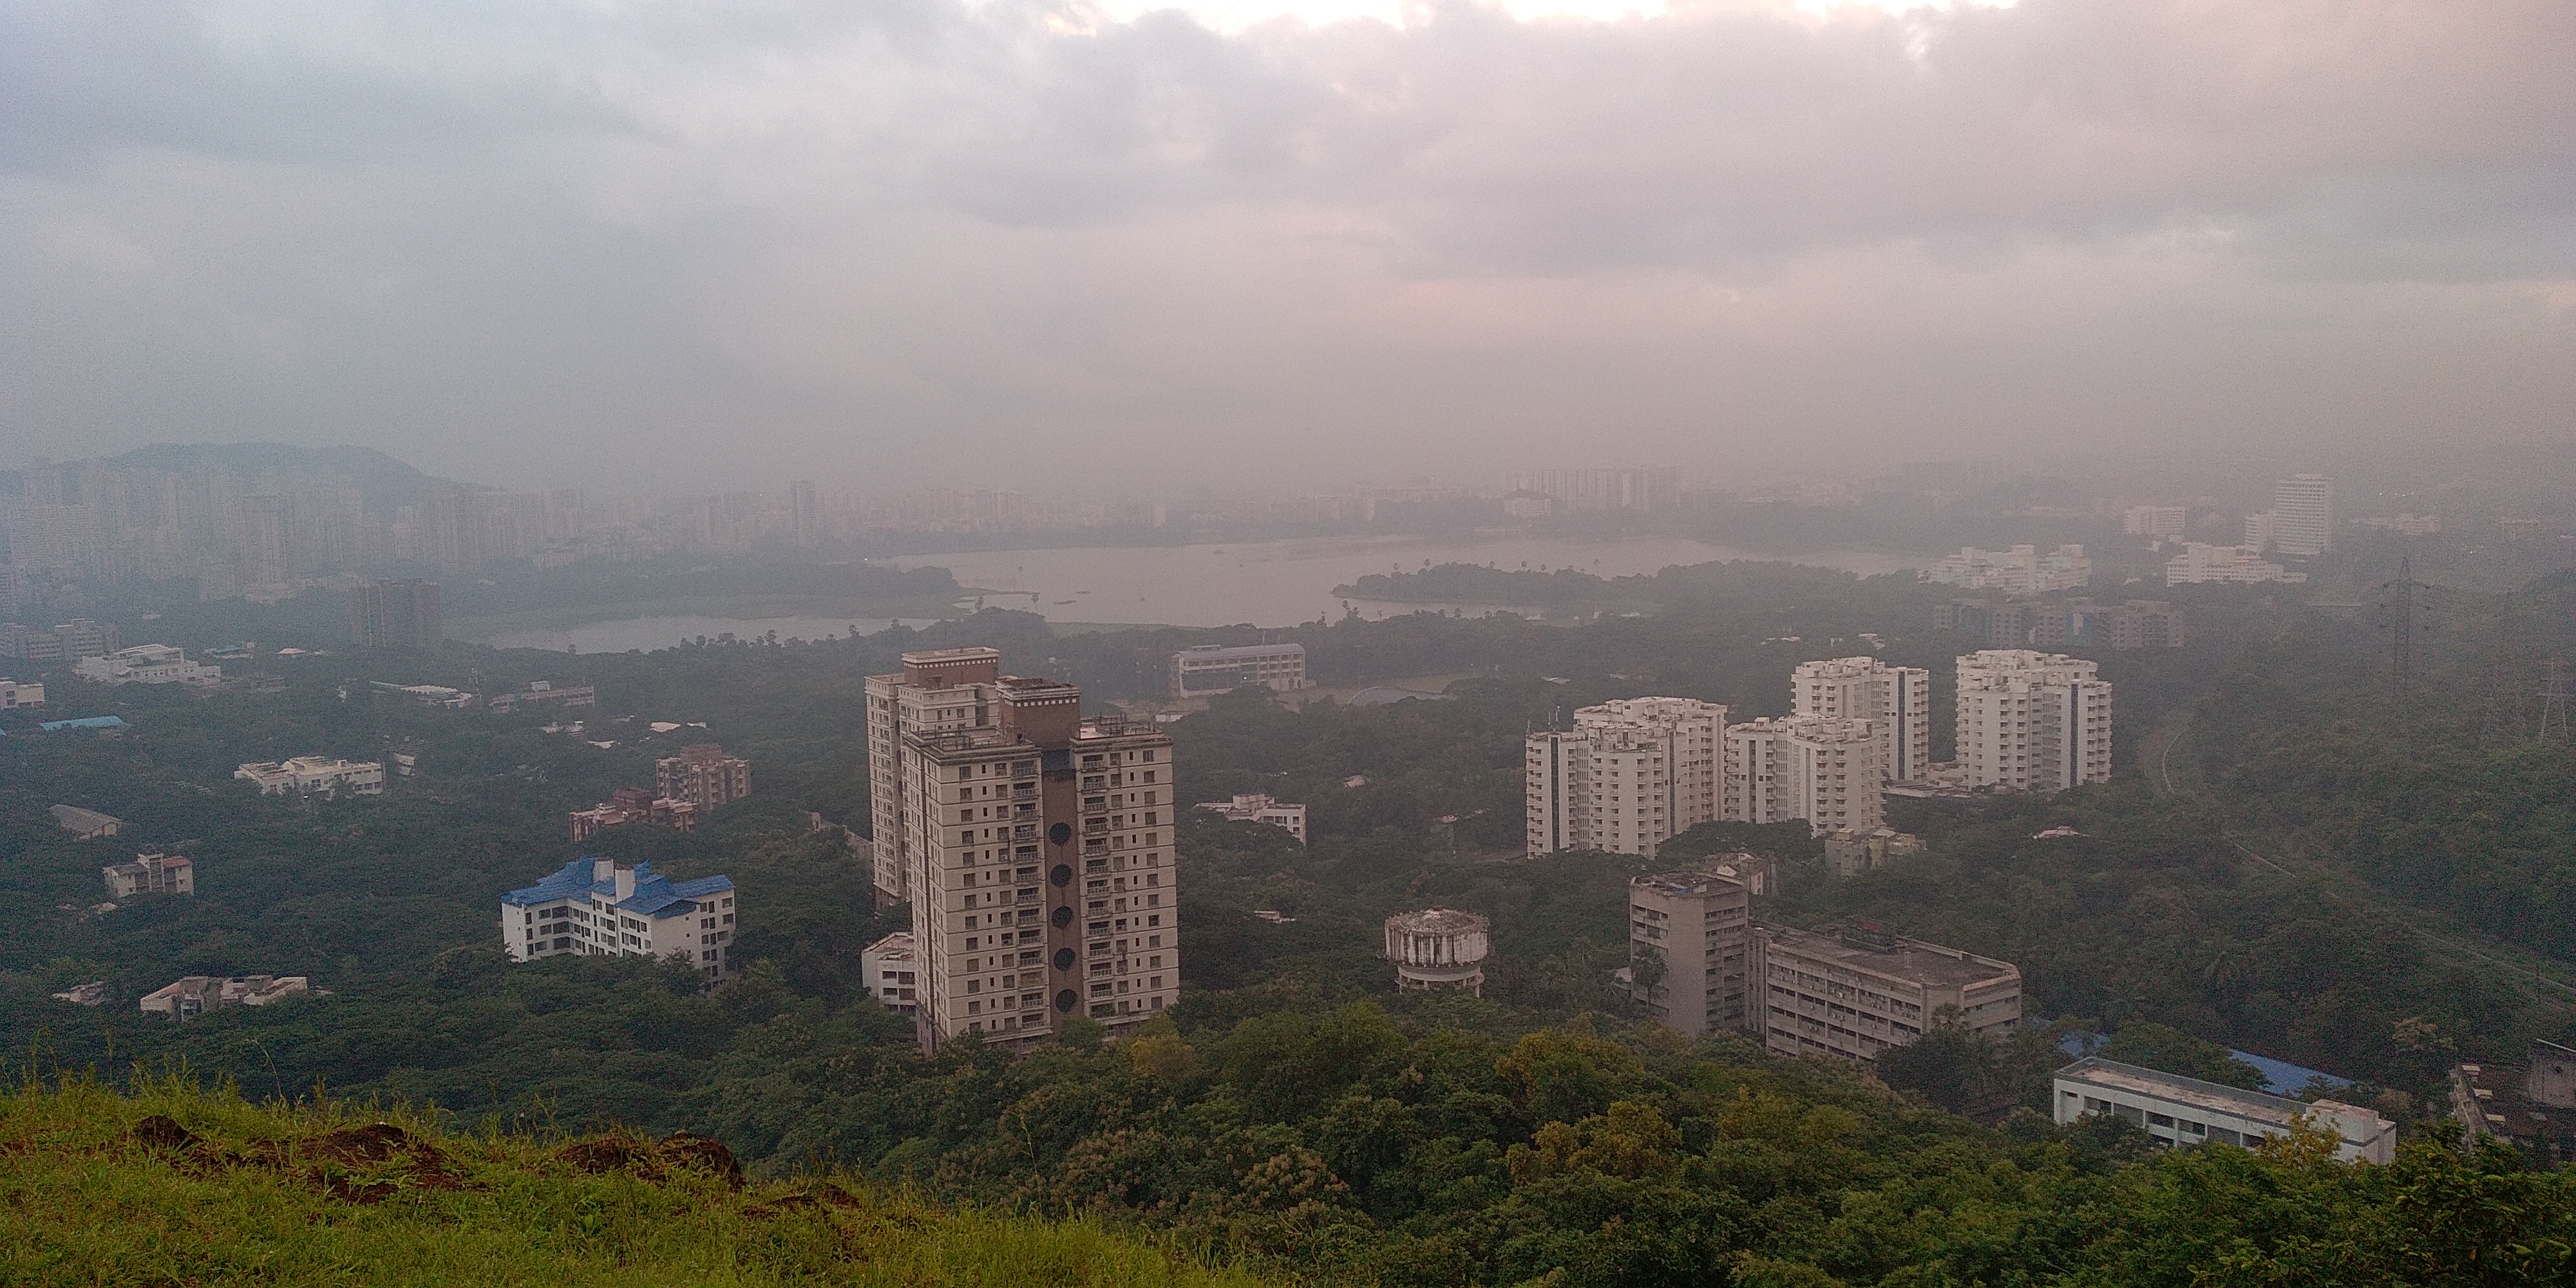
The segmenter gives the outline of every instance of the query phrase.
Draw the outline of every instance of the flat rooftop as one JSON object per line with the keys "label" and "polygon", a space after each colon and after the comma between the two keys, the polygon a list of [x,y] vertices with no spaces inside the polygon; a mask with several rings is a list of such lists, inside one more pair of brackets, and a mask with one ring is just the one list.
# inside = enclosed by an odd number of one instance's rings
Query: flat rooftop
{"label": "flat rooftop", "polygon": [[1765,925],[1775,953],[1782,951],[1861,973],[1881,975],[1930,986],[1963,988],[2008,978],[2018,979],[2018,968],[2009,963],[1891,935],[1891,947],[1883,949],[1852,943],[1837,935]]}
{"label": "flat rooftop", "polygon": [[2056,1071],[2056,1079],[2152,1097],[2205,1110],[2288,1127],[2307,1113],[2321,1108],[2359,1112],[2337,1102],[2320,1101],[2313,1104],[2092,1057]]}

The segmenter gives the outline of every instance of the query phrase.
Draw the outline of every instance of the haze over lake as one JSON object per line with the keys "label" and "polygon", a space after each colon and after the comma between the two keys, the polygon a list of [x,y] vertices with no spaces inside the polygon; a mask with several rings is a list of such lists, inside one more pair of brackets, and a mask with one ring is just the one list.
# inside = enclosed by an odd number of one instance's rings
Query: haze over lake
{"label": "haze over lake", "polygon": [[[1571,567],[1609,578],[1651,573],[1668,566],[1734,559],[1782,558],[1678,537],[1609,542],[1534,538],[1348,537],[1146,548],[1089,548],[937,553],[880,561],[898,567],[940,566],[950,569],[961,586],[1006,594],[985,596],[987,606],[1031,609],[1057,621],[1214,626],[1242,624],[1276,628],[1341,615],[1345,601],[1332,590],[1368,574],[1412,571],[1447,562],[1489,564],[1506,569]],[[1928,558],[1845,550],[1796,555],[1794,561],[1873,575],[1933,562]],[[1367,617],[1407,612],[1432,605],[1353,603]]]}

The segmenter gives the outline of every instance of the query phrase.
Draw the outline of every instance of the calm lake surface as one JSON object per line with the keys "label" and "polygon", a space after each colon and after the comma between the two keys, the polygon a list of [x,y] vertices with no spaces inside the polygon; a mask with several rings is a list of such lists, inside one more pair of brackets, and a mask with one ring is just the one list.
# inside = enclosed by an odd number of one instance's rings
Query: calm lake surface
{"label": "calm lake surface", "polygon": [[[1270,628],[1341,617],[1345,603],[1331,589],[1369,574],[1414,571],[1447,562],[1489,564],[1506,569],[1571,567],[1608,578],[1651,573],[1671,565],[1771,556],[1690,540],[1585,541],[1504,537],[1451,539],[1341,537],[1302,540],[1144,548],[1127,547],[984,551],[909,556],[879,562],[904,569],[935,565],[951,569],[959,584],[985,593],[960,600],[961,615],[980,606],[1034,611],[1054,621],[1210,627],[1244,623]],[[666,649],[699,636],[753,638],[774,630],[783,639],[813,639],[885,630],[891,619],[806,616],[742,619],[696,616],[657,616],[499,634],[486,641],[496,647],[605,652]],[[1824,551],[1790,557],[1793,561],[1872,575],[1927,565],[1934,559],[1857,551]],[[1470,616],[1514,607],[1508,605],[1351,602],[1366,617],[1399,615],[1425,608],[1452,608]]]}
{"label": "calm lake surface", "polygon": [[[1648,574],[1673,565],[1770,556],[1681,538],[1594,542],[1509,537],[1450,539],[1390,537],[1235,543],[1153,548],[1091,548],[928,554],[881,561],[905,569],[928,565],[949,568],[960,585],[985,590],[985,606],[1027,609],[1057,621],[1215,626],[1243,623],[1273,628],[1342,616],[1344,602],[1331,589],[1369,574],[1414,571],[1447,562],[1490,564],[1504,569],[1569,567],[1607,577]],[[1930,564],[1934,559],[1855,551],[1829,551],[1795,556],[1794,561],[1871,575]],[[1353,602],[1366,617],[1400,614],[1434,605]],[[1447,605],[1473,613],[1508,605]]]}

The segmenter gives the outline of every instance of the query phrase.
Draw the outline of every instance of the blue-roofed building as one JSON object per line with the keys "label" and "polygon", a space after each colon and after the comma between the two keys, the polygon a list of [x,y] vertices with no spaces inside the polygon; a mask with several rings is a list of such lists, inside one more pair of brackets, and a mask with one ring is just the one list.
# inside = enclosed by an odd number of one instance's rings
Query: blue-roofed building
{"label": "blue-roofed building", "polygon": [[44,732],[55,732],[75,730],[120,730],[126,726],[120,716],[108,715],[46,722],[39,725]]}
{"label": "blue-roofed building", "polygon": [[730,946],[736,927],[735,891],[730,879],[722,875],[675,881],[654,871],[649,863],[622,865],[611,859],[581,856],[532,886],[510,891],[501,897],[501,925],[505,948],[515,962],[559,955],[655,956],[685,961],[713,979],[731,972]]}

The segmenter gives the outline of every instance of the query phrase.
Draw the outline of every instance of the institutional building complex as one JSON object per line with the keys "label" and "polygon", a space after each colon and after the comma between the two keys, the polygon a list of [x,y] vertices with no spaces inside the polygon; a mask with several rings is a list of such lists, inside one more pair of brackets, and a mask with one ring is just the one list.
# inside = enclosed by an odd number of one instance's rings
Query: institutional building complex
{"label": "institutional building complex", "polygon": [[1262,793],[1236,795],[1227,801],[1197,803],[1196,808],[1212,812],[1230,820],[1260,823],[1286,831],[1302,846],[1307,843],[1307,805],[1300,803],[1282,802]]}
{"label": "institutional building complex", "polygon": [[722,875],[676,882],[655,872],[649,863],[625,865],[609,859],[582,856],[535,885],[510,891],[501,897],[501,925],[504,947],[514,962],[561,955],[659,957],[684,962],[711,978],[728,974],[737,913],[733,883]]}
{"label": "institutional building complex", "polygon": [[2021,1025],[2021,974],[2013,964],[1886,933],[1869,924],[1821,932],[1777,926],[1758,926],[1749,938],[1750,972],[1754,981],[1755,1027],[1768,1050],[1782,1055],[1830,1055],[1872,1062],[1886,1049],[1911,1043],[1947,1014],[1972,1034],[2007,1038]]}
{"label": "institutional building complex", "polygon": [[1955,757],[1967,785],[2049,792],[2111,778],[2112,684],[2098,678],[2098,665],[2090,660],[2026,650],[1986,650],[1960,657],[1957,664]]}
{"label": "institutional building complex", "polygon": [[382,762],[352,762],[332,757],[294,757],[280,762],[252,762],[239,765],[234,779],[254,783],[263,795],[295,793],[335,797],[343,795],[381,795],[384,790],[384,768]]}
{"label": "institutional building complex", "polygon": [[1069,1016],[1085,1015],[1121,1036],[1173,1004],[1179,980],[1171,743],[1152,725],[1081,716],[1079,689],[1053,680],[1004,676],[993,648],[958,648],[904,654],[904,671],[868,679],[877,895],[911,904],[919,986],[917,1030],[925,1049],[967,1035],[1019,1048],[1044,1040]]}
{"label": "institutional building complex", "polygon": [[1173,698],[1190,698],[1252,687],[1278,691],[1292,691],[1312,686],[1306,670],[1306,652],[1301,643],[1285,643],[1237,646],[1201,645],[1175,653],[1169,663],[1169,692]]}
{"label": "institutional building complex", "polygon": [[212,687],[222,680],[221,668],[187,660],[182,650],[171,645],[147,644],[134,646],[98,656],[83,657],[74,663],[74,672],[80,678],[111,686],[133,683],[154,684],[178,683],[198,687]]}
{"label": "institutional building complex", "polygon": [[2367,1109],[2327,1099],[2304,1102],[2089,1056],[2057,1071],[2053,1078],[2054,1121],[2069,1126],[2090,1115],[2107,1114],[2126,1119],[2162,1145],[2183,1147],[2219,1142],[2250,1147],[2305,1127],[2333,1135],[2338,1161],[2388,1163],[2394,1160],[2397,1124]]}

